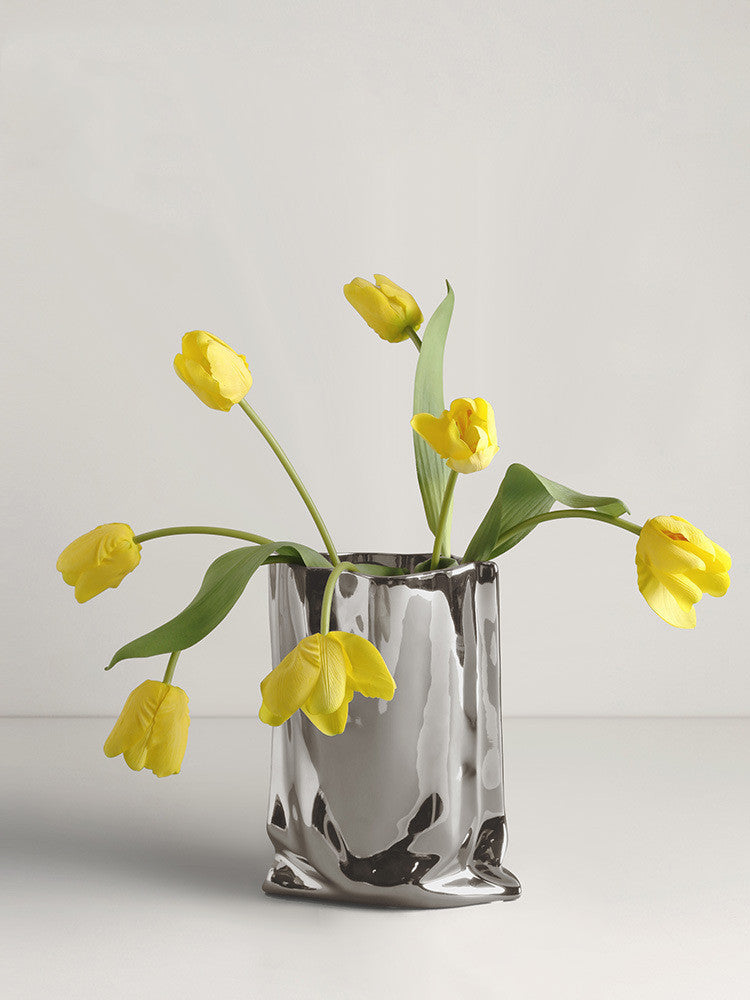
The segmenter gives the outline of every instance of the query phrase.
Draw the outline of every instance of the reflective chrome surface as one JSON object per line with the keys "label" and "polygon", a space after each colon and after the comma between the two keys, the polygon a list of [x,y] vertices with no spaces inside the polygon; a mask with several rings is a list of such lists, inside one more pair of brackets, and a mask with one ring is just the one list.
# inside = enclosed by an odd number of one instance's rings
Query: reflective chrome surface
{"label": "reflective chrome surface", "polygon": [[[420,908],[460,906],[519,896],[520,884],[501,864],[506,844],[502,763],[497,570],[492,562],[399,577],[371,577],[342,573],[333,604],[331,627],[365,636],[379,648],[398,685],[392,702],[354,696],[345,733],[334,737],[323,736],[300,712],[273,732],[268,831],[277,855],[263,887],[268,894]],[[327,571],[277,563],[270,566],[270,618],[273,661],[277,664],[304,636],[319,631],[321,604]],[[371,561],[412,569],[425,555],[403,556],[361,553],[342,557],[353,562]]]}

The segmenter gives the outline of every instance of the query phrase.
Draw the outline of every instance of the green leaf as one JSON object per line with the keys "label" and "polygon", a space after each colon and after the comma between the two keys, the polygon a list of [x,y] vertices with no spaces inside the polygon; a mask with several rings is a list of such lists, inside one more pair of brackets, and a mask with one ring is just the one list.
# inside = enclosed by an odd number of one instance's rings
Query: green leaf
{"label": "green leaf", "polygon": [[[205,637],[223,620],[240,597],[253,574],[278,548],[292,548],[289,542],[280,546],[274,542],[268,544],[238,548],[220,556],[209,566],[199,590],[192,602],[178,615],[166,623],[120,648],[105,669],[109,670],[120,660],[135,657],[148,657],[189,648]],[[293,549],[307,551],[305,547],[294,544]]]}
{"label": "green leaf", "polygon": [[481,561],[494,558],[507,551],[521,541],[533,528],[521,530],[498,546],[497,541],[517,524],[550,510],[556,502],[575,509],[590,508],[615,517],[629,512],[627,506],[618,498],[585,495],[540,476],[520,463],[509,466],[493,502],[468,547],[464,558],[464,562]]}
{"label": "green leaf", "polygon": [[[445,344],[454,306],[454,292],[446,280],[447,294],[430,319],[425,330],[415,375],[413,413],[428,413],[439,417],[445,408],[443,384],[443,364]],[[443,497],[449,474],[444,460],[414,431],[414,445],[417,476],[428,524],[432,533],[436,534]]]}
{"label": "green leaf", "polygon": [[308,567],[332,569],[332,565],[329,559],[318,551],[296,542],[281,542],[277,544],[276,552],[286,560],[300,562]]}
{"label": "green leaf", "polygon": [[396,576],[405,574],[405,570],[398,567],[390,567],[375,563],[356,563],[356,568],[355,572],[359,574],[373,576]]}
{"label": "green leaf", "polygon": [[451,557],[443,556],[439,559],[437,567],[433,570],[431,566],[431,558],[424,561],[416,565],[413,570],[413,573],[417,573],[428,572],[453,568],[459,565],[456,559]]}

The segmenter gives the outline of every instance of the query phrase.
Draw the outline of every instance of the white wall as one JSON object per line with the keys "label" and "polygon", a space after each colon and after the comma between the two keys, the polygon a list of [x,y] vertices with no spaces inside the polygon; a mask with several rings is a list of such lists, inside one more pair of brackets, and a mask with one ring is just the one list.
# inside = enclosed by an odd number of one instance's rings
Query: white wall
{"label": "white wall", "polygon": [[[53,567],[64,544],[100,522],[125,519],[139,531],[170,523],[215,523],[316,542],[303,507],[241,413],[211,413],[175,378],[170,365],[183,331],[203,326],[246,352],[256,380],[251,399],[290,451],[329,521],[340,548],[425,549],[427,538],[411,463],[410,390],[415,354],[410,344],[389,348],[364,327],[340,294],[345,280],[381,270],[412,290],[428,314],[451,278],[458,300],[448,351],[447,395],[486,395],[495,405],[503,450],[489,471],[459,482],[454,539],[467,539],[492,498],[506,463],[517,460],[577,488],[624,496],[637,519],[676,511],[702,527],[735,555],[735,581],[725,600],[704,599],[692,634],[670,629],[647,608],[635,586],[632,536],[583,521],[543,526],[502,562],[504,694],[508,714],[743,714],[750,708],[743,606],[747,606],[748,144],[748,4],[732,2],[454,2],[320,3],[73,1],[5,4],[2,24],[5,214],[3,248],[6,415],[5,664],[1,711],[11,714],[115,714],[128,691],[145,676],[161,676],[162,662],[128,660],[107,676],[101,671],[115,647],[171,616],[191,598],[210,559],[226,547],[213,540],[169,539],[144,546],[142,567],[119,588],[79,607]],[[250,714],[258,708],[257,683],[269,668],[265,580],[257,578],[224,626],[181,659],[177,681],[189,691],[193,714]]]}

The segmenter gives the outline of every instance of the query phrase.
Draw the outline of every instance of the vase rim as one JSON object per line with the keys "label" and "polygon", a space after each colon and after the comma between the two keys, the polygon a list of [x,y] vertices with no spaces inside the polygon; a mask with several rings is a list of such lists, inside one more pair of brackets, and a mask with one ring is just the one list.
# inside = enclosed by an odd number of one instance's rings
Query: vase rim
{"label": "vase rim", "polygon": [[[373,582],[394,583],[409,579],[426,579],[438,574],[455,575],[480,567],[488,567],[493,574],[497,572],[497,564],[493,561],[478,561],[460,564],[446,568],[429,569],[415,572],[410,568],[430,559],[432,553],[406,553],[353,551],[338,554],[341,562],[362,563],[377,563],[388,567],[404,569],[404,573],[392,576],[381,576],[362,573],[358,574],[351,569],[343,572],[366,577]],[[288,564],[295,569],[301,569],[307,572],[331,572],[327,568],[319,567],[310,567]]]}

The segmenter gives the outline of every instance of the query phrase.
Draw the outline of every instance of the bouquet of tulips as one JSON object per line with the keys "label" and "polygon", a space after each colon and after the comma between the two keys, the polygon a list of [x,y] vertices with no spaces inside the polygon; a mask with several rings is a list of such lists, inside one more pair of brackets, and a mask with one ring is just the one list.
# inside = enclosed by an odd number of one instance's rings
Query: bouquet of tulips
{"label": "bouquet of tulips", "polygon": [[[245,530],[203,526],[168,527],[136,533],[125,523],[102,524],[65,547],[56,566],[82,603],[119,584],[140,563],[142,543],[173,534],[212,534],[240,540],[246,543],[220,556],[209,567],[194,600],[173,619],[119,648],[106,669],[127,658],[169,655],[162,681],[146,680],[132,692],[104,746],[106,756],[122,755],[132,770],[147,768],[160,777],[179,772],[186,747],[189,722],[187,694],[171,683],[180,652],[198,643],[226,617],[253,575],[262,565],[282,561],[330,570],[323,598],[319,633],[306,637],[261,682],[260,720],[278,727],[300,709],[322,733],[332,736],[344,732],[353,695],[391,700],[396,685],[379,651],[363,637],[330,629],[331,604],[341,572],[388,575],[404,572],[376,564],[342,562],[320,512],[281,445],[247,399],[253,380],[245,357],[208,332],[195,330],[184,335],[174,366],[179,378],[210,408],[227,412],[237,405],[245,413],[281,463],[309,511],[328,555],[299,542],[273,540]],[[455,489],[459,477],[487,469],[499,450],[493,407],[483,398],[457,398],[445,410],[443,392],[443,355],[455,299],[451,286],[419,337],[423,316],[413,296],[380,274],[373,284],[359,277],[343,287],[347,300],[382,340],[392,344],[410,340],[417,350],[412,426],[417,477],[428,525],[434,539],[432,556],[414,571],[435,572],[461,564],[495,559],[513,547],[542,522],[574,517],[600,521],[637,535],[635,554],[638,587],[648,604],[666,623],[678,628],[695,628],[695,605],[704,593],[722,597],[729,585],[730,556],[689,521],[675,515],[651,517],[641,526],[623,518],[629,508],[616,497],[586,495],[548,479],[518,463],[510,465],[487,512],[459,560],[451,556],[450,533]]]}

